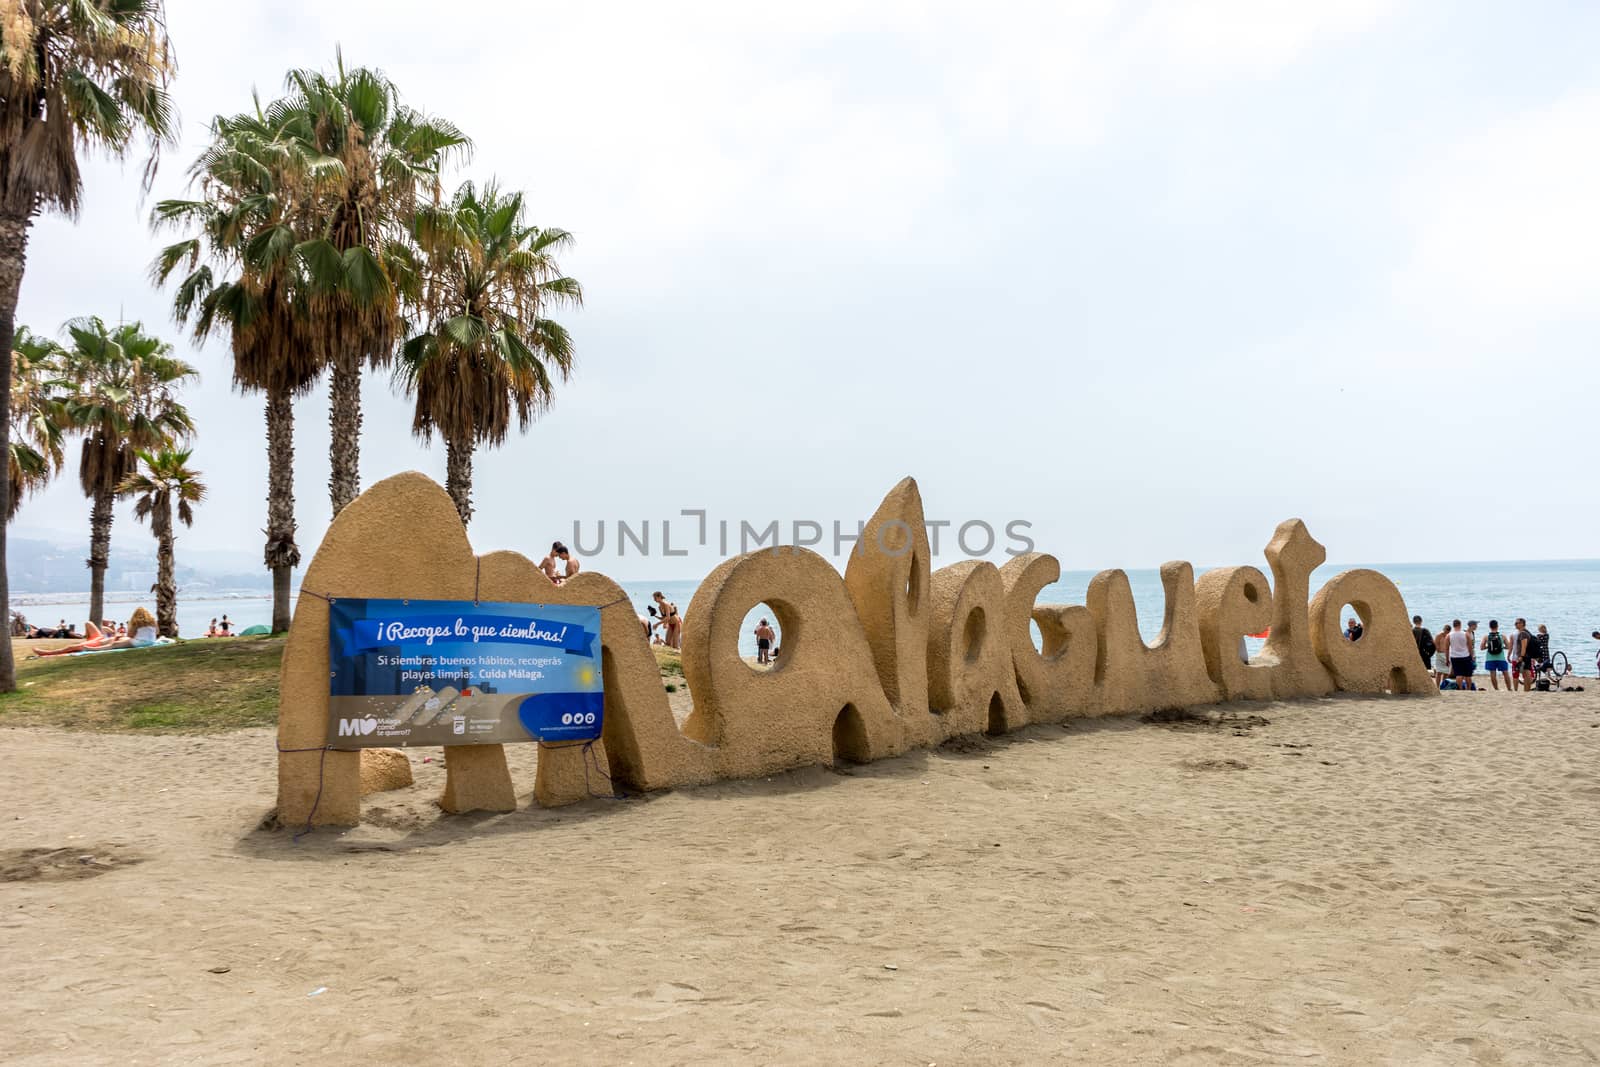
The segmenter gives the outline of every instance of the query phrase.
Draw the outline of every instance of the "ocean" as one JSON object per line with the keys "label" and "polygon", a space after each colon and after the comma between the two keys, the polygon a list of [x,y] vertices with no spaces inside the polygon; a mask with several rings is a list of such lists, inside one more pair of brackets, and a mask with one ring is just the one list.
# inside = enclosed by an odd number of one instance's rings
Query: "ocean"
{"label": "ocean", "polygon": [[[1492,618],[1509,630],[1514,617],[1526,617],[1531,629],[1545,623],[1551,635],[1551,649],[1565,651],[1576,671],[1593,675],[1598,643],[1589,635],[1600,626],[1600,560],[1418,564],[1339,564],[1320,567],[1310,582],[1313,592],[1332,575],[1355,566],[1366,566],[1386,574],[1398,586],[1407,606],[1407,616],[1419,613],[1435,632],[1454,618],[1479,620],[1483,629]],[[189,600],[179,597],[179,631],[188,637],[204,634],[211,618],[227,614],[238,629],[270,622],[271,598],[253,593]],[[75,620],[80,626],[87,610],[87,595],[16,594],[12,605],[35,624],[53,624],[60,618]],[[1144,639],[1155,640],[1162,623],[1164,601],[1157,569],[1127,571]],[[658,588],[687,615],[698,582],[692,580],[621,583],[641,615]],[[1072,571],[1040,593],[1039,603],[1081,604],[1093,571]],[[108,613],[121,621],[141,602],[153,608],[148,599],[121,591],[108,595]],[[778,622],[764,606],[756,607],[741,628],[741,654],[755,656],[754,626],[762,614]],[[1267,571],[1263,560],[1255,564]]]}

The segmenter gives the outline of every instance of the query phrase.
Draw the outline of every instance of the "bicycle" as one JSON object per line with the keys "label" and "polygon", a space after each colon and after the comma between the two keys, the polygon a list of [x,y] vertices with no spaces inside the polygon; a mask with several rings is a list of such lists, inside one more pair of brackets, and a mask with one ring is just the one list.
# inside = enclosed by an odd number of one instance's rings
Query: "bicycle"
{"label": "bicycle", "polygon": [[1564,652],[1558,650],[1539,663],[1535,672],[1534,688],[1539,691],[1560,692],[1562,680],[1572,673],[1570,662]]}

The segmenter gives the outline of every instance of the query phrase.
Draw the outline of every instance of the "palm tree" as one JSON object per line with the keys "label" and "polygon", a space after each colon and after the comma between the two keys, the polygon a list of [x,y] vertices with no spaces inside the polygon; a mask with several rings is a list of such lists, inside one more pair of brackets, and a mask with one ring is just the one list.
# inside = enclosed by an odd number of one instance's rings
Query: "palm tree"
{"label": "palm tree", "polygon": [[297,240],[296,226],[305,224],[291,191],[309,181],[305,158],[279,135],[284,109],[279,104],[264,110],[257,102],[256,112],[213,119],[211,143],[190,170],[201,197],[158,202],[153,219],[155,226],[191,226],[195,232],[161,251],[152,273],[159,285],[181,269],[187,270],[174,293],[174,312],[180,322],[192,322],[197,341],[225,330],[232,344],[234,381],[241,390],[264,393],[268,465],[268,511],[264,560],[274,579],[273,632],[287,631],[291,620],[290,591],[293,570],[299,563],[293,489],[293,399],[311,388],[323,368],[308,329],[307,307],[312,289],[306,262],[327,255],[326,242]]}
{"label": "palm tree", "polygon": [[307,161],[302,169],[314,179],[294,190],[307,201],[302,215],[314,228],[300,236],[321,241],[304,249],[315,288],[309,302],[310,336],[316,358],[330,367],[330,496],[334,516],[359,493],[362,367],[385,365],[392,356],[400,320],[399,298],[388,268],[394,243],[404,241],[420,195],[437,201],[440,166],[453,156],[470,153],[470,140],[449,122],[426,116],[401,104],[397,88],[382,73],[362,68],[347,71],[340,54],[334,76],[298,69],[286,78],[290,94],[283,106],[280,134]]}
{"label": "palm tree", "polygon": [[427,440],[437,433],[446,442],[448,490],[464,523],[471,521],[472,454],[479,445],[498,446],[505,441],[514,415],[522,431],[551,402],[554,377],[568,380],[574,357],[572,339],[564,326],[540,316],[548,305],[582,306],[582,291],[579,282],[561,274],[554,255],[571,245],[571,235],[560,229],[543,229],[525,223],[522,193],[503,194],[491,183],[481,190],[465,182],[448,205],[419,208],[413,227],[417,255],[399,274],[415,327],[401,349],[398,376],[404,388],[416,397],[413,432]]}
{"label": "palm tree", "polygon": [[65,460],[65,435],[69,425],[63,394],[64,354],[59,345],[51,339],[33,334],[24,326],[15,330],[12,358],[11,413],[15,431],[9,442],[9,487],[7,523],[14,519],[26,494],[39,490],[63,468]]}
{"label": "palm tree", "polygon": [[178,386],[198,376],[193,366],[171,356],[172,346],[146,333],[138,321],[111,329],[97,316],[70,320],[65,328],[73,343],[65,356],[72,390],[64,405],[72,425],[84,435],[79,472],[80,485],[92,504],[89,568],[91,572],[90,619],[98,623],[104,616],[104,577],[108,562],[115,501],[125,480],[136,471],[137,451],[168,447],[194,430],[189,415],[175,394]]}
{"label": "palm tree", "polygon": [[140,450],[136,457],[144,468],[128,477],[118,489],[121,494],[135,496],[135,518],[142,521],[148,518],[158,543],[158,579],[155,587],[158,631],[161,636],[176,638],[178,634],[176,613],[177,589],[175,578],[173,517],[175,501],[177,516],[185,526],[193,526],[193,505],[203,501],[207,491],[199,472],[190,469],[187,464],[192,452],[163,449],[156,452]]}
{"label": "palm tree", "polygon": [[[138,134],[147,136],[152,151],[143,177],[148,190],[160,146],[176,137],[177,120],[165,90],[175,70],[166,32],[163,0],[3,0],[0,4],[0,348],[10,380],[15,318],[31,225],[37,212],[53,209],[74,215],[82,186],[76,155],[80,148],[98,147],[117,157],[126,155]],[[15,690],[14,662],[10,642],[0,642],[0,693]],[[0,619],[9,615],[9,590],[4,563],[6,525],[0,522]],[[9,449],[10,389],[0,390],[0,441]],[[10,479],[0,480],[0,513],[10,513]]]}

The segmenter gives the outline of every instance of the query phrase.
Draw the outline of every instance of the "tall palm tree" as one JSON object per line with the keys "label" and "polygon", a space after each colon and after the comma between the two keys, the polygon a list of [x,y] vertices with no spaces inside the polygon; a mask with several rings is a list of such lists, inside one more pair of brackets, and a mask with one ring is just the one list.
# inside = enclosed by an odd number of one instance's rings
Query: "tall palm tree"
{"label": "tall palm tree", "polygon": [[118,492],[135,497],[135,516],[140,522],[148,518],[158,543],[158,575],[155,587],[158,631],[161,636],[175,638],[179,636],[176,616],[177,594],[174,554],[174,503],[177,516],[185,526],[193,526],[193,506],[204,500],[207,490],[200,480],[201,473],[188,467],[191,450],[162,449],[156,452],[141,450],[136,455],[143,470],[137,470],[122,483]]}
{"label": "tall palm tree", "polygon": [[[81,189],[77,150],[93,146],[123,157],[142,133],[152,147],[144,179],[148,189],[160,145],[176,139],[177,121],[166,90],[175,69],[167,36],[163,0],[0,0],[0,348],[9,382],[16,310],[32,221],[38,212],[52,209],[75,215]],[[14,660],[9,642],[0,642],[0,693],[15,689]],[[0,522],[0,619],[9,616],[9,590],[4,563],[6,526]],[[10,389],[0,389],[0,441],[9,453]],[[0,480],[0,513],[10,513],[10,480]]]}
{"label": "tall palm tree", "polygon": [[552,401],[555,379],[568,380],[574,359],[573,342],[565,327],[541,315],[550,305],[582,306],[582,290],[578,281],[562,275],[554,256],[571,245],[571,235],[560,229],[544,229],[525,223],[522,193],[502,194],[492,182],[481,190],[465,182],[448,205],[421,207],[413,225],[416,255],[399,274],[412,311],[412,330],[401,351],[397,374],[404,388],[415,397],[414,432],[425,440],[437,433],[446,442],[448,490],[464,523],[471,521],[472,456],[477,447],[502,445],[515,418],[521,431]]}
{"label": "tall palm tree", "polygon": [[304,239],[322,239],[305,258],[316,288],[309,301],[310,335],[316,358],[330,367],[330,495],[334,516],[359,493],[362,367],[388,364],[397,338],[400,313],[398,295],[388,268],[393,243],[404,240],[419,199],[438,200],[440,166],[452,157],[470,153],[470,139],[446,120],[431,118],[402,104],[396,87],[382,73],[364,68],[347,70],[339,54],[334,75],[299,69],[288,74],[280,133],[307,162],[303,169],[315,179],[294,190],[308,201],[302,216],[312,224]]}
{"label": "tall palm tree", "polygon": [[211,143],[190,170],[200,198],[162,201],[155,208],[153,223],[158,227],[191,227],[191,235],[163,249],[152,271],[158,285],[184,270],[173,299],[177,320],[191,323],[197,341],[224,331],[232,343],[234,382],[243,391],[264,393],[268,467],[268,509],[264,563],[274,577],[273,632],[287,631],[291,616],[290,593],[293,569],[299,564],[293,489],[293,400],[312,386],[323,368],[308,329],[307,307],[312,289],[307,261],[327,257],[327,242],[298,240],[296,229],[304,226],[304,198],[297,202],[292,190],[314,179],[306,159],[280,136],[284,110],[280,104],[263,110],[258,101],[255,112],[213,119]]}
{"label": "tall palm tree", "polygon": [[108,562],[115,503],[124,481],[135,472],[138,451],[167,447],[193,433],[193,424],[175,390],[198,375],[193,366],[171,356],[172,346],[144,332],[139,322],[109,328],[101,319],[92,316],[69,321],[65,328],[72,342],[65,359],[72,392],[64,404],[73,426],[83,434],[79,479],[83,492],[92,501],[89,568],[91,572],[90,619],[98,623],[104,616],[104,577]]}
{"label": "tall palm tree", "polygon": [[9,443],[9,487],[7,523],[14,519],[25,495],[40,489],[63,468],[65,460],[65,436],[70,424],[64,405],[64,352],[51,338],[34,335],[25,326],[16,328],[12,352],[11,407],[13,430]]}

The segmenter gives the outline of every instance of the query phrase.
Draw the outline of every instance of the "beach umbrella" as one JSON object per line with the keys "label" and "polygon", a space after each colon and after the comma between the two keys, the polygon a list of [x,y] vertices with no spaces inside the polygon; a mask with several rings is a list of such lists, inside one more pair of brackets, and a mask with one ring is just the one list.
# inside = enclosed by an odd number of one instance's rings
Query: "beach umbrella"
{"label": "beach umbrella", "polygon": [[239,632],[239,636],[266,636],[270,635],[270,628],[265,625],[258,624],[247,628]]}

